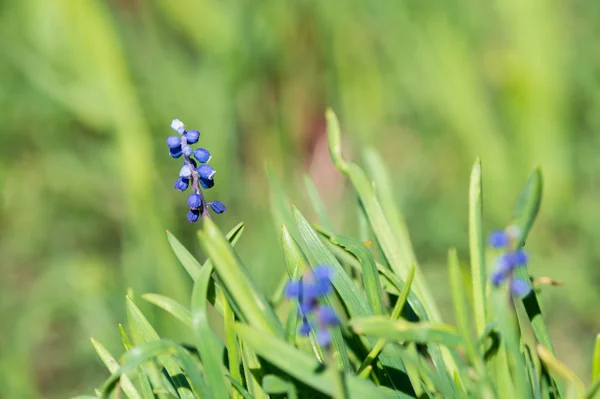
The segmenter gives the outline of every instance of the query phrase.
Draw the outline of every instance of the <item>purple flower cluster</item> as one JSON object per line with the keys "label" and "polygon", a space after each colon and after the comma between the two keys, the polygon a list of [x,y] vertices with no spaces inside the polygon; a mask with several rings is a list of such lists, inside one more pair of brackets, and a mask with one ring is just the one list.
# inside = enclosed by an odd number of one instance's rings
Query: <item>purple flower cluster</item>
{"label": "purple flower cluster", "polygon": [[333,271],[330,266],[322,265],[318,265],[311,272],[307,272],[303,277],[297,280],[290,280],[285,287],[285,294],[287,298],[299,300],[299,315],[302,319],[302,323],[299,330],[301,336],[308,336],[310,332],[314,330],[318,343],[325,348],[329,348],[332,341],[331,333],[329,327],[340,325],[340,320],[332,307],[320,304],[319,300],[325,297],[332,292],[332,285],[331,280]]}
{"label": "purple flower cluster", "polygon": [[520,234],[519,229],[515,226],[511,226],[504,231],[500,230],[492,232],[488,239],[490,247],[504,251],[499,255],[496,261],[496,268],[491,277],[491,281],[494,286],[500,286],[503,282],[508,281],[510,290],[513,295],[520,296],[524,296],[530,291],[530,287],[528,283],[518,278],[514,277],[514,270],[518,267],[526,266],[528,259],[527,253],[521,248],[515,248],[516,241]]}
{"label": "purple flower cluster", "polygon": [[211,189],[214,185],[214,176],[216,172],[208,163],[212,157],[208,149],[200,148],[193,149],[190,145],[198,142],[200,136],[200,132],[196,130],[187,130],[182,122],[178,119],[174,119],[171,124],[171,128],[179,134],[178,136],[173,135],[167,138],[166,143],[169,148],[169,154],[174,158],[179,158],[183,156],[184,162],[179,174],[179,179],[174,183],[174,188],[180,191],[185,191],[191,184],[192,192],[188,198],[188,205],[190,209],[187,215],[188,222],[196,222],[200,218],[210,217],[208,209],[211,208],[215,213],[220,214],[226,211],[226,206],[222,203],[218,201],[208,202],[205,201],[202,189]]}

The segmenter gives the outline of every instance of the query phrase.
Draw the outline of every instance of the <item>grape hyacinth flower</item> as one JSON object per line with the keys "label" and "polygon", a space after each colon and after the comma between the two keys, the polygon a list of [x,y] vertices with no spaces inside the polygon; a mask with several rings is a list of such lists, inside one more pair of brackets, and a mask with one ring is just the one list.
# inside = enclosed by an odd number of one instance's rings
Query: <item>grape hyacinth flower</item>
{"label": "grape hyacinth flower", "polygon": [[211,158],[211,154],[207,149],[201,148],[193,149],[190,145],[198,142],[200,137],[200,132],[197,130],[186,130],[185,125],[178,119],[174,119],[171,123],[171,128],[176,131],[179,135],[169,136],[166,141],[168,147],[170,156],[174,158],[179,158],[183,156],[184,161],[179,173],[179,177],[175,183],[174,188],[179,191],[186,191],[191,185],[192,191],[188,198],[188,203],[189,211],[186,217],[189,222],[192,223],[210,216],[209,209],[211,209],[217,214],[221,214],[227,209],[225,205],[219,201],[206,202],[202,189],[211,189],[214,185],[214,176],[216,172],[213,167],[207,164]]}
{"label": "grape hyacinth flower", "polygon": [[488,238],[488,243],[492,248],[503,251],[496,260],[496,268],[490,278],[493,285],[497,287],[501,285],[505,282],[508,282],[510,291],[514,296],[524,296],[530,291],[530,287],[528,283],[514,276],[515,269],[519,267],[523,267],[527,264],[528,258],[527,253],[521,248],[516,248],[516,241],[520,235],[520,229],[516,226],[510,226],[505,230],[498,230],[491,233]]}
{"label": "grape hyacinth flower", "polygon": [[297,280],[290,280],[285,287],[285,294],[288,299],[296,299],[299,303],[299,315],[302,319],[302,324],[300,325],[299,332],[301,336],[307,336],[314,330],[318,342],[322,347],[329,348],[332,342],[331,327],[339,325],[341,322],[334,309],[327,305],[320,303],[320,299],[322,299],[332,292],[332,285],[331,280],[333,272],[332,267],[325,265],[318,265],[312,271],[308,272],[301,278]]}

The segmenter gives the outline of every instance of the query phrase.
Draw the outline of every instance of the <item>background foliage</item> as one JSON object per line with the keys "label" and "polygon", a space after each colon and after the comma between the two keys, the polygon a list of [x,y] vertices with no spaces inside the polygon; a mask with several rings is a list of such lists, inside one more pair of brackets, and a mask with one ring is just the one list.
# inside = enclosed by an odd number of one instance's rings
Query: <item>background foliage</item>
{"label": "background foliage", "polygon": [[[164,230],[172,230],[189,248],[201,252],[192,227],[185,222],[185,196],[172,189],[179,165],[168,156],[164,142],[173,116],[202,131],[202,144],[212,151],[219,181],[214,190],[230,209],[218,222],[225,231],[244,219],[247,231],[237,247],[263,290],[273,291],[284,271],[282,254],[275,250],[279,228],[269,221],[264,161],[268,159],[300,209],[307,199],[302,173],[310,173],[339,232],[356,233],[355,203],[341,199],[348,186],[332,168],[325,145],[323,111],[330,104],[343,122],[349,152],[369,145],[380,149],[393,172],[396,194],[407,220],[425,276],[439,287],[434,293],[441,303],[449,297],[445,259],[448,246],[457,246],[461,259],[467,259],[467,192],[470,168],[476,155],[483,160],[487,230],[507,222],[516,196],[532,167],[540,164],[545,175],[544,203],[528,249],[532,252],[531,273],[565,281],[564,287],[543,290],[542,299],[559,357],[582,375],[587,375],[595,333],[600,327],[595,311],[600,277],[595,266],[600,258],[598,194],[600,102],[600,66],[597,42],[600,5],[592,0],[567,3],[548,0],[479,2],[463,0],[440,2],[340,0],[167,1],[20,0],[0,2],[0,184],[1,188],[0,373],[6,398],[63,397],[96,387],[106,375],[89,342],[91,334],[116,354],[121,349],[114,325],[125,318],[123,296],[129,286],[137,293],[156,292],[183,300],[192,288],[167,245]],[[142,304],[161,335],[181,340],[165,313]]]}

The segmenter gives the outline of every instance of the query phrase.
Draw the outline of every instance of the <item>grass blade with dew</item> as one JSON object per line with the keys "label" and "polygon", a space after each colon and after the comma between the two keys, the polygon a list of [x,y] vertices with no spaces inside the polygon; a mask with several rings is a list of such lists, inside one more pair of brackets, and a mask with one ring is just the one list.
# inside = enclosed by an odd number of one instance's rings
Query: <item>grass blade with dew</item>
{"label": "grass blade with dew", "polygon": [[473,302],[476,334],[481,335],[485,329],[487,323],[486,308],[487,298],[486,293],[487,277],[485,257],[484,238],[482,218],[483,208],[482,177],[482,168],[480,159],[478,157],[472,169],[470,181],[469,196],[469,243],[471,267]]}
{"label": "grass blade with dew", "polygon": [[[131,320],[139,331],[145,342],[147,343],[160,340],[159,336],[143,314],[133,301],[127,295],[126,299],[127,311]],[[165,368],[168,375],[171,380],[177,383],[177,391],[182,399],[193,398],[193,396],[190,391],[185,387],[190,385],[189,384],[176,361],[169,355],[167,354],[159,356],[159,360]]]}
{"label": "grass blade with dew", "polygon": [[196,347],[200,354],[204,368],[205,379],[213,398],[224,398],[229,397],[230,386],[222,370],[223,366],[221,360],[223,348],[210,326],[208,320],[207,293],[212,271],[212,267],[203,267],[198,275],[193,288],[191,308],[192,324],[194,332]]}
{"label": "grass blade with dew", "polygon": [[[107,368],[111,373],[115,373],[120,368],[119,364],[103,345],[101,344],[93,338],[91,338],[92,345],[93,345],[96,352],[103,362]],[[143,399],[140,395],[132,382],[128,377],[124,376],[121,379],[121,387],[126,396],[131,399]]]}
{"label": "grass blade with dew", "polygon": [[[313,357],[293,347],[282,340],[264,331],[259,331],[247,325],[236,324],[238,336],[260,356],[279,369],[284,373],[321,392],[332,397],[334,393],[331,382],[333,378],[330,373],[337,372],[336,368],[326,367],[323,371],[323,366]],[[376,398],[410,398],[410,396],[400,393],[396,393],[384,387],[378,387],[351,374],[346,374],[345,378],[349,389],[349,398],[353,399]]]}
{"label": "grass blade with dew", "polygon": [[255,283],[241,264],[237,256],[225,237],[211,219],[205,219],[204,224],[204,230],[199,232],[200,241],[205,252],[211,259],[222,286],[233,300],[236,306],[250,324],[259,329],[271,332],[277,336],[283,336],[284,331],[278,319],[273,310],[268,304],[263,295],[259,293]]}
{"label": "grass blade with dew", "polygon": [[153,304],[166,311],[182,322],[188,327],[190,328],[192,327],[192,323],[190,310],[175,300],[171,298],[162,295],[149,293],[141,295],[142,299],[143,299]]}

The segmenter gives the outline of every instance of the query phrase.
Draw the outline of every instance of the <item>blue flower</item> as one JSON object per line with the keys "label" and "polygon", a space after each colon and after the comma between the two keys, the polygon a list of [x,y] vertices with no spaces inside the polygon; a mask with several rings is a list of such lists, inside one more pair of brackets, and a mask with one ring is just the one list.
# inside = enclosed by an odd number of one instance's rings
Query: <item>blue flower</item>
{"label": "blue flower", "polygon": [[284,289],[284,293],[287,298],[290,299],[296,299],[300,297],[301,291],[301,283],[298,279],[298,281],[294,280],[289,280],[286,285]]}
{"label": "blue flower", "polygon": [[318,315],[319,323],[323,326],[332,326],[339,325],[340,321],[334,309],[329,306],[321,306],[318,310]]}
{"label": "blue flower", "polygon": [[306,319],[305,319],[301,325],[300,324],[299,332],[301,336],[308,336],[311,330],[311,329],[310,325]]}
{"label": "blue flower", "polygon": [[214,180],[210,179],[206,179],[201,177],[199,178],[199,182],[204,189],[209,189],[213,187],[215,183],[214,184]]}
{"label": "blue flower", "polygon": [[323,347],[328,348],[331,346],[332,341],[332,337],[331,332],[327,329],[322,329],[318,331],[316,335],[318,344]]}
{"label": "blue flower", "polygon": [[213,167],[207,164],[201,164],[197,169],[197,171],[200,177],[207,180],[212,180],[216,172]]}
{"label": "blue flower", "polygon": [[496,230],[489,235],[488,240],[490,246],[497,249],[506,247],[509,243],[509,238],[505,232],[501,230]]}
{"label": "blue flower", "polygon": [[[171,123],[171,128],[177,132],[180,136],[169,136],[166,140],[170,156],[174,158],[179,158],[183,156],[184,160],[183,165],[179,172],[179,177],[175,183],[174,188],[180,191],[185,191],[191,186],[193,191],[188,198],[188,205],[190,209],[187,215],[188,221],[193,222],[197,221],[201,217],[205,217],[209,215],[208,208],[210,207],[216,214],[220,214],[226,211],[226,207],[222,202],[218,201],[207,202],[204,199],[203,189],[210,189],[215,185],[214,176],[216,172],[212,166],[206,164],[211,158],[211,154],[207,149],[201,148],[192,149],[192,145],[198,142],[200,135],[199,130],[186,130],[185,125],[178,119],[173,119]],[[201,164],[198,168],[198,162]]]}
{"label": "blue flower", "polygon": [[177,132],[181,135],[184,134],[185,130],[185,127],[183,123],[178,119],[173,119],[171,123],[171,128]]}
{"label": "blue flower", "polygon": [[194,155],[197,160],[202,163],[206,163],[210,161],[211,157],[210,152],[207,150],[203,148],[198,148],[194,151]]}
{"label": "blue flower", "polygon": [[168,147],[172,149],[180,149],[181,145],[181,138],[177,136],[169,136],[166,141]]}
{"label": "blue flower", "polygon": [[183,153],[181,149],[182,148],[177,148],[179,149],[169,149],[169,153],[171,157],[176,158],[180,158]]}
{"label": "blue flower", "polygon": [[198,221],[199,217],[199,210],[197,209],[191,209],[186,216],[188,221],[191,223]]}
{"label": "blue flower", "polygon": [[530,290],[529,284],[526,282],[520,279],[516,278],[512,278],[509,284],[510,289],[514,296],[525,296]]}
{"label": "blue flower", "polygon": [[192,193],[188,198],[188,206],[192,209],[197,209],[201,207],[202,203],[202,199],[200,195],[196,193]]}
{"label": "blue flower", "polygon": [[216,214],[220,214],[226,211],[226,209],[227,209],[225,205],[219,201],[214,201],[210,203],[210,205],[212,209]]}
{"label": "blue flower", "polygon": [[196,130],[190,130],[186,132],[185,131],[185,136],[189,144],[194,144],[198,142],[200,136],[200,132]]}
{"label": "blue flower", "polygon": [[520,249],[514,253],[514,259],[516,267],[517,266],[522,266],[526,265],[528,260],[528,256],[526,252],[524,250]]}
{"label": "blue flower", "polygon": [[180,191],[184,191],[188,188],[189,184],[189,179],[180,177],[175,183],[174,186],[174,188]]}

